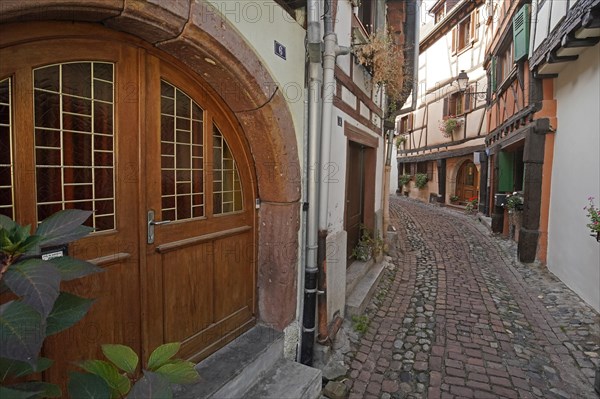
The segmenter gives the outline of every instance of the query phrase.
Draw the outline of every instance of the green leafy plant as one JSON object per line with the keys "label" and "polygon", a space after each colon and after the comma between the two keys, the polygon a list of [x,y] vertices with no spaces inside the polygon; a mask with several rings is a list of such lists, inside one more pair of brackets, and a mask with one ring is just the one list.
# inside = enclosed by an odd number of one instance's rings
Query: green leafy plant
{"label": "green leafy plant", "polygon": [[399,148],[404,144],[407,142],[407,136],[405,135],[404,135],[397,137],[396,142],[397,149],[398,148]]}
{"label": "green leafy plant", "polygon": [[469,214],[473,214],[477,212],[478,206],[478,198],[476,197],[473,197],[469,198],[465,207],[465,213]]}
{"label": "green leafy plant", "polygon": [[353,327],[355,331],[361,334],[364,334],[368,329],[370,322],[368,316],[364,315],[359,315],[361,316],[353,315],[352,318]]}
{"label": "green leafy plant", "polygon": [[443,136],[447,138],[451,138],[454,131],[458,128],[462,126],[463,122],[461,119],[451,117],[441,120],[439,124],[439,128],[442,133]]}
{"label": "green leafy plant", "polygon": [[509,194],[506,199],[505,205],[504,206],[511,212],[517,211],[521,211],[523,209],[524,199],[522,195],[518,192],[513,192],[513,194]]}
{"label": "green leafy plant", "polygon": [[452,195],[449,197],[450,201],[450,202],[454,203],[459,201],[460,197],[457,195]]}
{"label": "green leafy plant", "polygon": [[585,225],[591,230],[592,236],[596,236],[597,241],[600,241],[600,210],[595,206],[594,201],[594,197],[589,196],[588,199],[589,204],[585,207],[583,209],[587,211],[587,215],[589,219],[590,223]]}
{"label": "green leafy plant", "polygon": [[53,361],[39,356],[45,339],[75,325],[88,311],[94,300],[80,297],[60,290],[61,282],[77,279],[103,270],[88,262],[65,256],[44,260],[41,256],[41,248],[63,245],[83,237],[91,232],[92,228],[83,225],[92,212],[77,210],[64,210],[56,213],[43,221],[37,228],[35,234],[30,234],[31,226],[23,226],[0,214],[0,292],[11,292],[10,299],[0,305],[0,397],[30,398],[53,397],[61,397],[61,389],[53,384],[37,381],[29,381],[5,386],[7,380],[23,377],[46,370],[52,365]]}
{"label": "green leafy plant", "polygon": [[408,185],[411,179],[411,175],[407,174],[402,174],[404,175],[400,175],[398,179],[400,186]]}
{"label": "green leafy plant", "polygon": [[352,256],[356,259],[363,262],[368,261],[371,257],[379,255],[383,250],[384,246],[384,242],[382,238],[378,236],[373,237],[365,225],[360,225],[361,235],[358,243],[352,252]]}
{"label": "green leafy plant", "polygon": [[160,346],[151,353],[147,363],[147,369],[142,371],[142,377],[137,380],[137,373],[139,358],[133,350],[127,346],[121,345],[102,345],[102,352],[109,361],[99,360],[87,360],[78,364],[86,373],[71,372],[68,388],[71,397],[80,399],[109,398],[157,398],[164,399],[172,398],[171,384],[189,384],[197,381],[199,377],[193,363],[179,359],[172,359],[181,348],[181,343],[169,343]]}
{"label": "green leafy plant", "polygon": [[417,173],[415,176],[415,186],[420,189],[423,189],[426,185],[428,181],[428,177],[427,174],[423,173]]}

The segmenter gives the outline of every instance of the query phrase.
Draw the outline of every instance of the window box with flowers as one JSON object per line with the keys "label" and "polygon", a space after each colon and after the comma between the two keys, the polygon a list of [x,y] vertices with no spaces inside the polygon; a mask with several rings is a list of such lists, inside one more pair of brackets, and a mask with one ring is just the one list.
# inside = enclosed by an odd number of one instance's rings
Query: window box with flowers
{"label": "window box with flowers", "polygon": [[588,199],[589,205],[583,208],[583,209],[587,211],[589,220],[591,222],[585,225],[590,229],[591,235],[596,237],[597,242],[600,242],[600,209],[595,206],[594,201],[594,197],[589,197]]}
{"label": "window box with flowers", "polygon": [[452,138],[453,133],[464,124],[464,119],[455,117],[449,117],[444,119],[439,122],[439,128],[443,136],[447,138]]}

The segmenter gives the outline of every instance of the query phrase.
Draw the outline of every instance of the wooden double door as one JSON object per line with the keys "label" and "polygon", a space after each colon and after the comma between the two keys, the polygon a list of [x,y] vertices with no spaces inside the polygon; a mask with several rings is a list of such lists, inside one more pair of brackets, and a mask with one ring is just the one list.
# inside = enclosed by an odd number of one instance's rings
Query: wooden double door
{"label": "wooden double door", "polygon": [[59,38],[55,29],[35,31],[17,25],[0,31],[0,211],[23,224],[36,224],[59,209],[76,208],[94,211],[88,223],[96,232],[70,246],[70,255],[92,261],[104,269],[103,273],[68,283],[63,289],[96,300],[89,314],[74,327],[46,341],[44,355],[57,361],[45,378],[62,382],[73,360],[98,357],[101,343],[123,343],[131,346],[145,359],[158,344],[177,341],[184,343],[178,356],[199,361],[255,324],[256,311],[256,224],[254,167],[242,133],[229,110],[205,84],[173,60],[142,44],[132,45],[119,34],[93,35],[81,28],[66,29]]}

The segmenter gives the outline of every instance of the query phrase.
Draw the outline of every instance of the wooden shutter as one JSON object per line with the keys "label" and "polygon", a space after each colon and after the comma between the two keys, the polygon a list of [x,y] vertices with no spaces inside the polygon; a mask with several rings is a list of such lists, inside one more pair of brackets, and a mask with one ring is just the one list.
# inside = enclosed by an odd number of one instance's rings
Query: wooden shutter
{"label": "wooden shutter", "polygon": [[413,129],[413,113],[412,113],[408,115],[408,121],[407,123],[408,131],[412,131]]}
{"label": "wooden shutter", "polygon": [[490,73],[490,83],[489,87],[491,87],[491,92],[495,92],[497,88],[497,77],[496,73],[497,63],[497,56],[493,56],[491,60]]}
{"label": "wooden shutter", "polygon": [[449,98],[447,97],[446,96],[443,100],[443,117],[447,117],[449,113]]}
{"label": "wooden shutter", "polygon": [[471,105],[472,99],[471,93],[472,89],[474,91],[472,86],[469,86],[466,90],[464,96],[464,111],[465,113],[471,110],[472,108],[472,103]]}
{"label": "wooden shutter", "polygon": [[472,42],[476,42],[478,40],[479,22],[479,9],[478,11],[477,9],[472,12],[471,16],[470,27],[471,28],[470,37]]}
{"label": "wooden shutter", "polygon": [[448,116],[455,116],[456,114],[457,108],[456,106],[457,100],[456,96],[452,95],[449,97],[448,110]]}
{"label": "wooden shutter", "polygon": [[457,49],[457,40],[458,36],[457,27],[456,27],[452,29],[451,36],[451,51],[453,54],[456,53]]}
{"label": "wooden shutter", "polygon": [[432,181],[433,179],[433,162],[427,162],[427,176],[429,181]]}
{"label": "wooden shutter", "polygon": [[529,16],[530,4],[525,4],[516,14],[513,19],[513,32],[514,54],[514,60],[517,61],[527,57],[529,48],[529,23],[530,21]]}

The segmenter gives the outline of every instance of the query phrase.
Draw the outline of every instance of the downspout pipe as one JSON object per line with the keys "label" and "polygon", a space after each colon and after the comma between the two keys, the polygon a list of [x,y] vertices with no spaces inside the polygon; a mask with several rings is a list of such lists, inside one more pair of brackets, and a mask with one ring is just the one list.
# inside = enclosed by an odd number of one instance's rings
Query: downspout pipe
{"label": "downspout pipe", "polygon": [[312,365],[316,326],[317,286],[318,271],[317,262],[317,254],[318,208],[320,171],[319,152],[320,141],[319,136],[320,108],[321,103],[320,92],[322,86],[321,73],[321,28],[319,0],[307,0],[307,37],[308,67],[308,97],[308,145],[307,180],[307,192],[308,204],[306,230],[306,240],[304,274],[305,278],[304,289],[304,300],[302,320],[302,331],[300,347],[300,362],[307,365]]}
{"label": "downspout pipe", "polygon": [[[334,29],[332,10],[333,10],[333,0],[327,0],[324,5],[324,41],[323,64],[323,92],[321,128],[321,140],[320,159],[321,171],[328,170],[330,162],[330,156],[332,129],[333,100],[335,95],[335,66],[337,56],[349,54],[351,48],[339,46]],[[319,190],[318,257],[317,262],[319,269],[319,289],[318,312],[319,317],[318,342],[323,343],[330,341],[329,333],[327,307],[327,293],[326,274],[327,268],[326,249],[328,230],[328,217],[329,181],[322,177],[319,181]]]}

